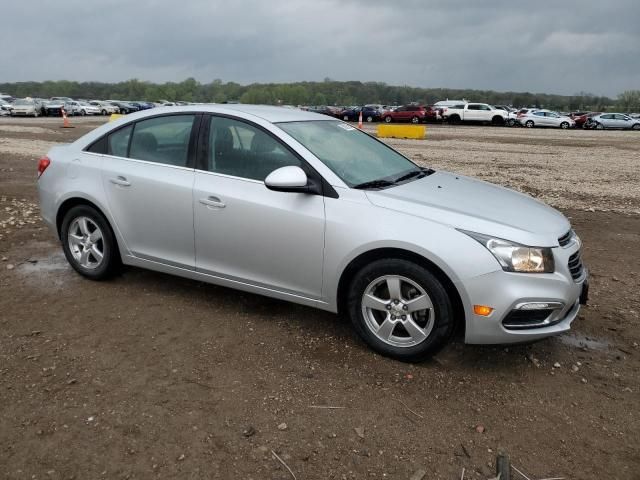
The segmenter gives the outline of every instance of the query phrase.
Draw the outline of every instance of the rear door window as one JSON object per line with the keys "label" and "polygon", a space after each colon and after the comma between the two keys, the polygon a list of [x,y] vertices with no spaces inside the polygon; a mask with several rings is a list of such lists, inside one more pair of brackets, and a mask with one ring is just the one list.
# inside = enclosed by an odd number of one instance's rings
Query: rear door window
{"label": "rear door window", "polygon": [[188,153],[192,127],[195,119],[195,114],[175,115],[153,118],[137,122],[134,129],[129,152],[129,158],[183,167],[187,166]]}

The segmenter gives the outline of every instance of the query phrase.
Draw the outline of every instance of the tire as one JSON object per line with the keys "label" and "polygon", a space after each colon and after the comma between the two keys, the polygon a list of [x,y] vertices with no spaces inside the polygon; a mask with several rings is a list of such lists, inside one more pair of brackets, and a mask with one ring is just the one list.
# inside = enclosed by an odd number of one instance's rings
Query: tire
{"label": "tire", "polygon": [[419,117],[415,116],[414,115],[411,119],[411,123],[414,124],[419,124],[420,122],[420,121]]}
{"label": "tire", "polygon": [[80,111],[80,115],[83,116],[87,115],[86,114],[86,112],[84,109]]}
{"label": "tire", "polygon": [[104,108],[101,112],[102,115],[105,116],[107,115],[107,112]]}
{"label": "tire", "polygon": [[505,124],[505,120],[503,117],[499,116],[494,116],[492,119],[491,124],[494,126],[504,126]]}
{"label": "tire", "polygon": [[[61,241],[65,256],[72,267],[80,274],[92,280],[103,280],[109,278],[115,274],[120,266],[120,259],[116,241],[112,230],[106,219],[95,208],[85,205],[80,205],[70,209],[64,217],[61,228]],[[102,254],[102,259],[97,255]]]}
{"label": "tire", "polygon": [[563,122],[560,124],[560,128],[563,129],[568,129],[569,127],[569,123],[567,122]]}
{"label": "tire", "polygon": [[35,111],[34,112],[34,118],[38,118],[40,114],[39,113],[37,110]]}
{"label": "tire", "polygon": [[448,123],[454,125],[458,125],[460,122],[460,117],[457,115],[453,115],[448,118]]}
{"label": "tire", "polygon": [[372,123],[374,120],[373,116],[368,116],[367,115],[366,120],[368,123]]}
{"label": "tire", "polygon": [[391,123],[392,121],[392,117],[388,116],[385,116],[387,117],[383,117],[385,118],[383,119],[385,123]]}
{"label": "tire", "polygon": [[529,128],[533,128],[534,126],[534,122],[531,120],[527,120],[525,123],[525,127]]}
{"label": "tire", "polygon": [[[348,312],[352,323],[359,336],[375,351],[385,356],[408,362],[418,362],[428,358],[444,347],[453,335],[455,323],[452,302],[446,290],[437,278],[427,269],[407,260],[390,258],[376,261],[364,267],[356,274],[351,283],[347,299]],[[409,300],[420,301],[423,307],[412,312]],[[389,285],[399,285],[399,295],[391,295]],[[365,298],[369,298],[369,304],[364,303]]]}
{"label": "tire", "polygon": [[604,129],[604,125],[601,123],[596,123],[595,129],[599,130],[603,130]]}
{"label": "tire", "polygon": [[344,122],[345,121],[349,121],[349,116],[345,115],[343,117]]}
{"label": "tire", "polygon": [[640,123],[638,123],[634,124],[631,128],[631,129],[636,131],[640,130]]}

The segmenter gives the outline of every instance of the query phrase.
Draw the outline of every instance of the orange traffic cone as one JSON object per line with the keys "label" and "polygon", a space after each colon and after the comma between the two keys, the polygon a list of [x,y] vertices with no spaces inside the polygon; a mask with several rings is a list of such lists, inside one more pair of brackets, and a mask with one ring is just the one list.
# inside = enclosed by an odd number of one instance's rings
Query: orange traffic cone
{"label": "orange traffic cone", "polygon": [[63,126],[60,128],[74,128],[76,127],[72,126],[66,114],[66,112],[64,108],[61,109],[61,110],[63,118]]}
{"label": "orange traffic cone", "polygon": [[361,129],[363,128],[363,115],[361,110],[359,114],[358,128]]}

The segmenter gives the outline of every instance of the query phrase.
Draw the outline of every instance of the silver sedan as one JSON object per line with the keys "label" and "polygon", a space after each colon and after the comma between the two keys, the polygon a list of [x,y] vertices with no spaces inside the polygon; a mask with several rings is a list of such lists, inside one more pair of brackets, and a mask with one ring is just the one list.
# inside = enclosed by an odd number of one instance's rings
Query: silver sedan
{"label": "silver sedan", "polygon": [[535,340],[568,331],[587,295],[587,272],[581,261],[581,241],[562,214],[526,195],[470,178],[418,166],[382,142],[348,124],[323,115],[276,107],[237,105],[202,105],[158,108],[137,113],[102,126],[70,145],[54,147],[40,162],[38,186],[43,217],[55,233],[71,266],[87,278],[101,280],[115,274],[122,263],[213,283],[344,314],[350,318],[358,334],[376,351],[405,361],[418,361],[436,352],[457,332],[468,343],[509,343]]}
{"label": "silver sedan", "polygon": [[628,115],[619,113],[605,113],[592,117],[591,121],[595,124],[595,129],[625,129],[640,130],[640,119],[632,117]]}

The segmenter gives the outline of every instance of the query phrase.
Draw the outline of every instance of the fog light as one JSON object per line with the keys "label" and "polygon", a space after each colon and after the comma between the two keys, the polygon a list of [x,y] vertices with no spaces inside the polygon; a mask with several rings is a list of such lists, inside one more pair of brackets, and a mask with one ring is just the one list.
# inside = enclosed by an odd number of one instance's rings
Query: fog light
{"label": "fog light", "polygon": [[492,307],[481,305],[474,305],[474,313],[477,315],[483,316],[487,317],[491,315],[494,310]]}

